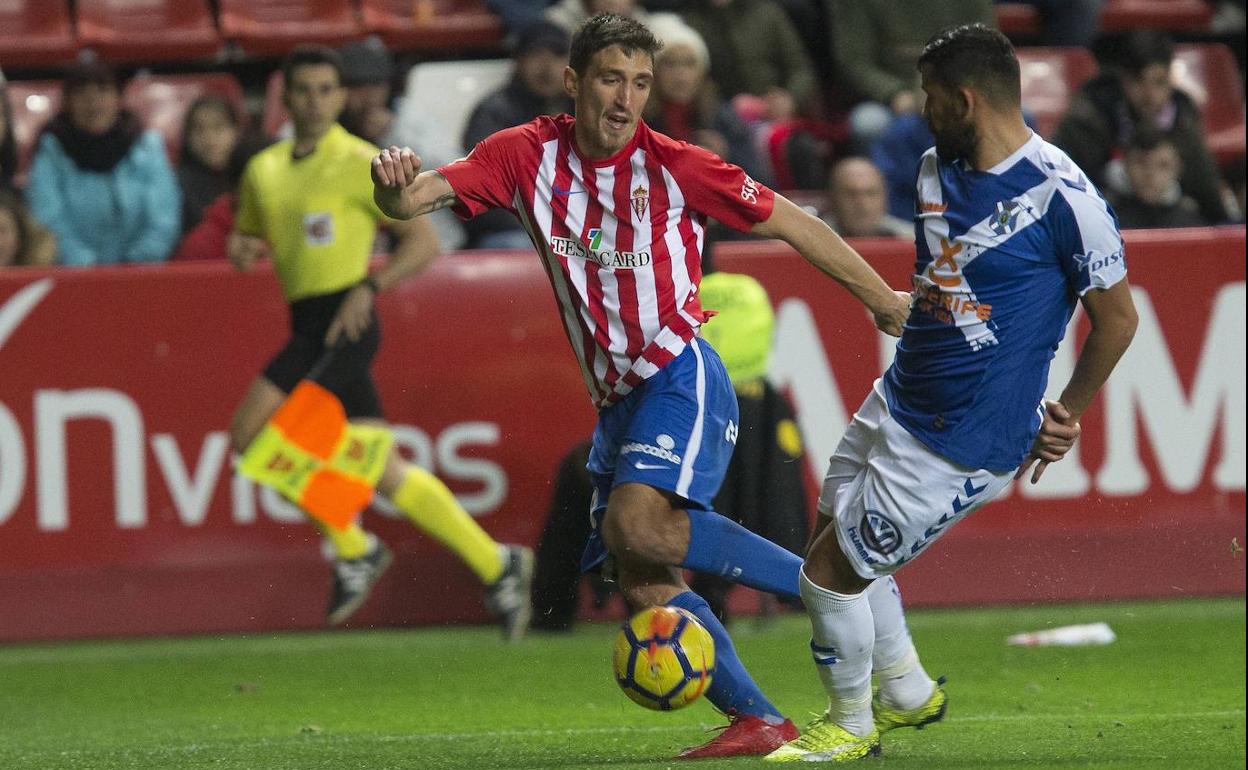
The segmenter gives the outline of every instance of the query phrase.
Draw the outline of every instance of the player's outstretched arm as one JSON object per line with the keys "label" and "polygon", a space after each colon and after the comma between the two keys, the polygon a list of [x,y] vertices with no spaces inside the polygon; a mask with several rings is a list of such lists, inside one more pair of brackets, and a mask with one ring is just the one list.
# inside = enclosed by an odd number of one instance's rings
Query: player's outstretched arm
{"label": "player's outstretched arm", "polygon": [[1046,414],[1029,455],[1014,477],[1019,479],[1034,463],[1038,463],[1030,480],[1034,484],[1038,482],[1048,464],[1060,460],[1073,445],[1079,434],[1079,419],[1132,341],[1138,322],[1138,318],[1127,280],[1123,279],[1107,289],[1092,289],[1083,294],[1082,303],[1091,323],[1091,329],[1084,343],[1071,377],[1058,402],[1046,402]]}
{"label": "player's outstretched arm", "polygon": [[421,159],[409,148],[392,147],[382,150],[372,159],[371,170],[374,187],[374,199],[381,211],[393,219],[409,219],[455,204],[457,200],[453,189],[444,177],[436,171],[421,171]]}
{"label": "player's outstretched arm", "polygon": [[900,336],[909,312],[909,293],[893,291],[866,261],[824,222],[804,211],[777,193],[772,214],[768,219],[752,228],[751,232],[764,237],[784,240],[814,266],[841,284],[872,312],[878,328],[893,336]]}

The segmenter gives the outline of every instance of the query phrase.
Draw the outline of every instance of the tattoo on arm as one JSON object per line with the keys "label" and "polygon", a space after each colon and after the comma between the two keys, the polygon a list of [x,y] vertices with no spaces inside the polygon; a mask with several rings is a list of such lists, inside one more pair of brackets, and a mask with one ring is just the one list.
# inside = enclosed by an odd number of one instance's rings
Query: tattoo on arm
{"label": "tattoo on arm", "polygon": [[453,205],[456,201],[456,194],[452,191],[440,196],[431,202],[428,206],[426,213],[446,208]]}

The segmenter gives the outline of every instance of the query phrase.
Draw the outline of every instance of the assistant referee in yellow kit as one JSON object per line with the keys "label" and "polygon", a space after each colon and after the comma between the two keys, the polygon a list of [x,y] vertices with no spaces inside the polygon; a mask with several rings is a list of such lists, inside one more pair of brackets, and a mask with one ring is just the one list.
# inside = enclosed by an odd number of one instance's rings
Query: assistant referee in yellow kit
{"label": "assistant referee in yellow kit", "polygon": [[[383,423],[382,406],[369,368],[381,341],[374,305],[378,294],[426,266],[439,252],[436,235],[427,218],[397,221],[386,218],[374,204],[369,162],[379,149],[347,132],[337,121],[346,101],[339,53],[322,46],[300,46],[283,61],[284,101],[294,127],[293,138],[276,143],[250,159],[241,182],[235,228],[228,242],[228,255],[237,269],[248,270],[259,258],[270,257],[290,309],[291,337],[251,385],[233,419],[230,435],[236,451],[243,452],[296,384],[313,367],[328,347],[340,343],[317,380],[340,399],[351,421]],[[377,488],[419,528],[429,533],[462,558],[487,587],[486,606],[499,617],[509,640],[522,636],[529,621],[532,555],[528,548],[498,544],[476,524],[441,481],[393,452]],[[392,558],[386,546],[356,524],[344,530],[321,527],[336,550],[335,579],[327,615],[331,624],[343,621],[360,606]],[[369,257],[379,224],[390,230],[398,240],[386,265],[369,274]]]}

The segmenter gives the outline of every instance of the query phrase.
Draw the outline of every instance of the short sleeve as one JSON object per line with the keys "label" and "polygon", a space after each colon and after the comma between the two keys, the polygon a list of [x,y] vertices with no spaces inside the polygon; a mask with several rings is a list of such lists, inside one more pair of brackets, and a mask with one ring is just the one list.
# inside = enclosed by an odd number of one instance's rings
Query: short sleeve
{"label": "short sleeve", "polygon": [[487,137],[477,144],[468,156],[439,168],[438,172],[448,181],[455,193],[458,202],[452,209],[461,219],[469,219],[494,208],[512,208],[516,181],[515,169],[519,158],[536,150],[527,139],[532,135],[528,125],[502,130]]}
{"label": "short sleeve", "polygon": [[259,206],[260,197],[256,184],[258,162],[254,157],[246,166],[241,182],[239,186],[237,208],[235,214],[235,229],[244,234],[263,237],[262,215]]}
{"label": "short sleeve", "polygon": [[1069,206],[1056,239],[1058,258],[1072,288],[1081,296],[1091,289],[1107,289],[1125,278],[1127,270],[1124,245],[1115,214],[1103,197],[1085,180],[1086,190],[1073,190],[1061,192]]}
{"label": "short sleeve", "polygon": [[753,226],[770,218],[774,205],[775,194],[772,190],[753,179],[742,169],[701,148],[682,144],[666,166],[671,169],[688,208],[706,215],[738,231],[748,232]]}

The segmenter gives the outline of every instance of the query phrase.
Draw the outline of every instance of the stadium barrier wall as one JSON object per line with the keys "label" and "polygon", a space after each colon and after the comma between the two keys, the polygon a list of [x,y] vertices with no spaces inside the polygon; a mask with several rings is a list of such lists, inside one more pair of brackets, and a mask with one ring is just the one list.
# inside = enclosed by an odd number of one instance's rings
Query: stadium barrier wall
{"label": "stadium barrier wall", "polygon": [[[315,533],[288,504],[233,474],[226,431],[235,403],[286,335],[286,312],[271,271],[236,274],[224,263],[0,272],[0,640],[320,627],[329,576]],[[1034,487],[1018,484],[1002,499],[967,519],[900,575],[910,605],[1054,601],[1244,593],[1245,508],[1245,230],[1241,228],[1128,233],[1128,262],[1141,322],[1135,342],[1084,423],[1080,445]],[[403,451],[444,477],[470,511],[500,540],[533,543],[541,530],[558,459],[592,428],[594,414],[561,328],[543,269],[531,254],[499,252],[447,255],[425,275],[380,298],[384,343],[374,370]],[[794,399],[805,438],[811,491],[849,418],[889,359],[892,347],[845,292],[775,243],[723,244],[716,256],[721,269],[755,274],[771,292],[779,316],[772,376]],[[483,619],[478,586],[465,566],[391,513],[376,509],[365,518],[396,550],[397,561],[357,620],[359,624],[474,622]],[[857,246],[895,286],[907,285],[913,248],[889,241],[862,241]],[[1051,380],[1059,390],[1075,360],[1068,335],[1054,362]]]}

